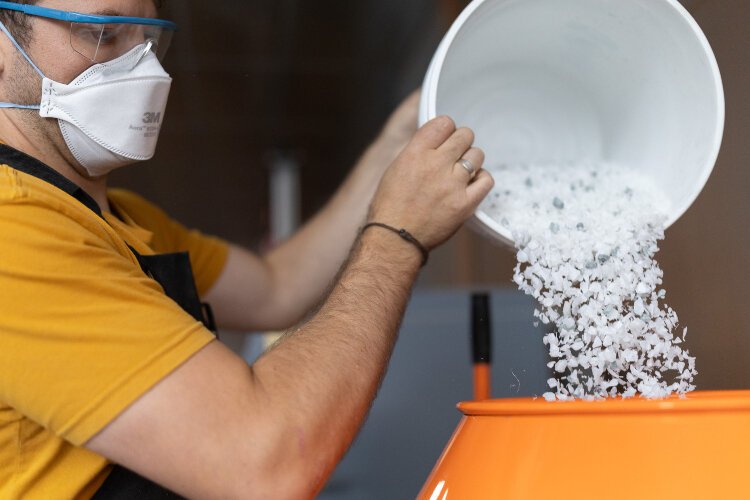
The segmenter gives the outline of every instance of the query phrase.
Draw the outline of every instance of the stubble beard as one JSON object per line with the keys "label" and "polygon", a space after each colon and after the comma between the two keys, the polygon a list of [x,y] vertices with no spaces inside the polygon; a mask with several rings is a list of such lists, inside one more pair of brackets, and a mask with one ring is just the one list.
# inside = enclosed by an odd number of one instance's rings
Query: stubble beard
{"label": "stubble beard", "polygon": [[[88,177],[85,171],[77,162],[67,146],[61,132],[57,119],[41,117],[38,110],[32,109],[17,109],[20,125],[30,141],[38,148],[46,152],[53,151],[60,155],[80,174]],[[39,105],[42,97],[42,78],[23,56],[18,54],[13,61],[7,82],[7,92],[8,102],[25,105]]]}

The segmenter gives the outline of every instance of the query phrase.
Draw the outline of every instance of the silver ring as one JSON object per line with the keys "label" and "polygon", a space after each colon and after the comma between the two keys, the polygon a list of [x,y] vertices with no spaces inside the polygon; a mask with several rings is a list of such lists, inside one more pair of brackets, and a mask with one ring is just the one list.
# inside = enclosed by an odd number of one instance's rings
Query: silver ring
{"label": "silver ring", "polygon": [[466,159],[460,159],[457,163],[461,165],[469,174],[471,179],[473,179],[474,178],[476,174],[476,170],[474,166],[470,160]]}

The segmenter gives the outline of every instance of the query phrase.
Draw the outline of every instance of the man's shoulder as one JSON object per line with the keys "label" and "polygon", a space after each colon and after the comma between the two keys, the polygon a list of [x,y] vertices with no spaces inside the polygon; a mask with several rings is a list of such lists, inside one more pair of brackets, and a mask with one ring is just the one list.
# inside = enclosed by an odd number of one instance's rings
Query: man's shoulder
{"label": "man's shoulder", "polygon": [[77,242],[91,243],[98,240],[99,244],[104,243],[108,246],[115,244],[114,236],[104,220],[92,210],[64,191],[42,180],[14,169],[6,165],[0,165],[0,233],[4,235],[15,235],[15,237],[2,238],[7,243],[23,244],[23,242],[36,236],[42,237],[47,241],[58,239],[72,243]]}
{"label": "man's shoulder", "polygon": [[8,165],[0,163],[0,205],[6,206],[15,205],[22,207],[54,208],[65,207],[82,208],[95,215],[92,211],[61,189],[44,180],[15,169]]}

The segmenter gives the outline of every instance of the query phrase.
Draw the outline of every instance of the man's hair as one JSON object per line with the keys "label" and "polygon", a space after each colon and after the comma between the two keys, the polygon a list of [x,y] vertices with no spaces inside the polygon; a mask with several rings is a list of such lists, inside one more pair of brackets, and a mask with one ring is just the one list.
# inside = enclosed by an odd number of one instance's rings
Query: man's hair
{"label": "man's hair", "polygon": [[[2,9],[0,12],[0,20],[7,28],[13,36],[22,47],[27,47],[31,39],[31,25],[28,16],[20,12]],[[22,4],[36,4],[38,0],[11,0],[12,2]]]}

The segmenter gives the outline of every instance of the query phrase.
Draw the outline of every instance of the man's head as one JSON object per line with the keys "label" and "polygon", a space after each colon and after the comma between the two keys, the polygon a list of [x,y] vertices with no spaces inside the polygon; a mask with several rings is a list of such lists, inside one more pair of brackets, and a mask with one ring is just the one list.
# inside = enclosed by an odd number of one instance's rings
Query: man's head
{"label": "man's head", "polygon": [[[31,26],[29,21],[29,17],[22,13],[12,11],[0,10],[0,20],[10,31],[19,43],[25,47],[29,43],[31,35]],[[11,2],[21,4],[34,5],[38,4],[40,0],[10,0]],[[163,0],[153,0],[158,10],[162,8]]]}
{"label": "man's head", "polygon": [[[117,52],[118,46],[117,40],[132,40],[134,37],[122,36],[122,32],[134,32],[136,39],[144,40],[142,30],[138,36],[137,25],[97,22],[76,23],[69,20],[1,9],[0,19],[14,38],[44,76],[55,82],[68,85],[95,63],[109,61],[128,51]],[[7,36],[0,33],[0,101],[28,105],[40,104],[42,96],[42,77]],[[63,12],[75,12],[92,16],[121,16],[129,18],[156,18],[161,2],[152,0],[42,0],[20,0],[12,3],[31,5]],[[40,117],[38,111],[4,110],[0,111],[16,129],[35,142],[47,144],[59,151],[68,160],[72,160],[56,120]],[[93,48],[93,53],[82,49],[79,43]],[[135,42],[126,49],[134,48],[139,42]],[[75,167],[76,161],[68,161]],[[109,54],[116,54],[104,59]]]}

